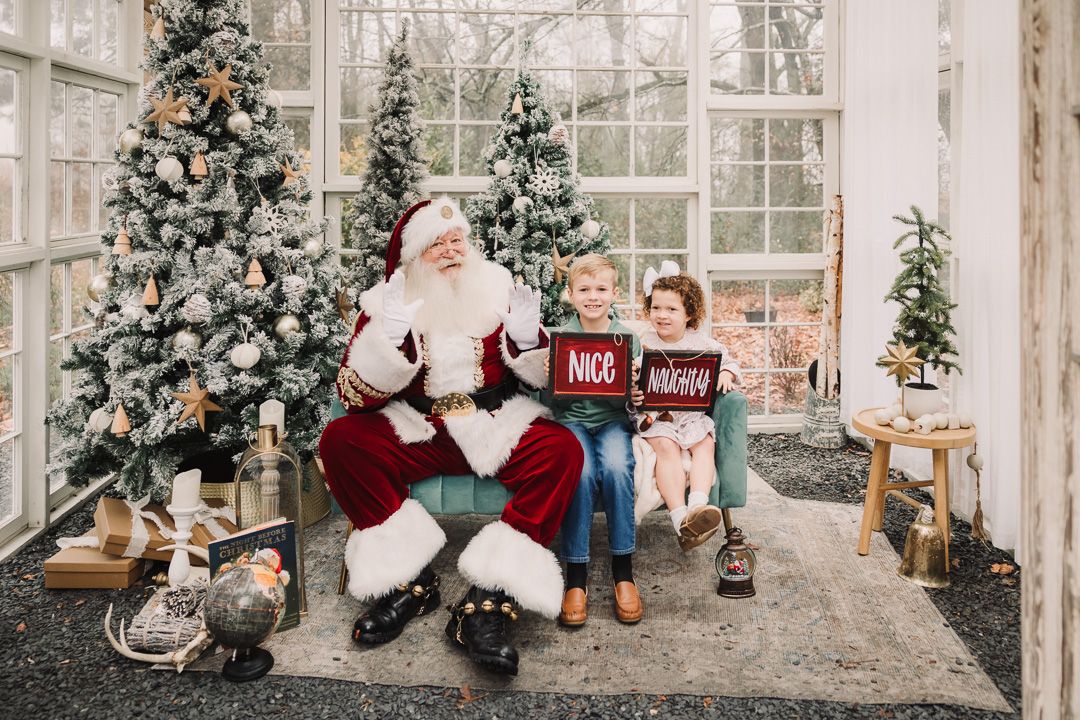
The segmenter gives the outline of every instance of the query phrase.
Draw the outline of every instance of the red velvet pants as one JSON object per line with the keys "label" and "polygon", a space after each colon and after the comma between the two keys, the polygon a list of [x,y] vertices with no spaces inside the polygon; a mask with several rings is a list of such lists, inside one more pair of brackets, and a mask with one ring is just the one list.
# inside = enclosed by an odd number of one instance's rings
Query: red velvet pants
{"label": "red velvet pants", "polygon": [[[336,419],[327,426],[320,441],[320,451],[328,484],[334,497],[358,530],[381,524],[399,508],[408,495],[408,484],[437,474],[452,475],[472,474],[472,470],[457,445],[442,425],[438,425],[436,435],[427,442],[406,444],[399,439],[388,419],[380,413],[357,413]],[[583,460],[581,445],[568,429],[550,420],[537,419],[529,426],[496,478],[514,494],[504,508],[501,520],[546,548],[552,541],[579,483]]]}

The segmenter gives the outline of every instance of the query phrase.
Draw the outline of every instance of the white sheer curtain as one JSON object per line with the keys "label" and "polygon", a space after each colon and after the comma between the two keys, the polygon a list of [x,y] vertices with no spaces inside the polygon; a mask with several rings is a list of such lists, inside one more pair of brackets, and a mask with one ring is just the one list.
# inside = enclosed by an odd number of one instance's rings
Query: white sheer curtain
{"label": "white sheer curtain", "polygon": [[[960,38],[954,28],[954,51],[963,53],[951,104],[962,119],[953,143],[951,226],[958,263],[957,283],[953,289],[962,374],[953,385],[954,408],[971,414],[978,428],[980,454],[984,457],[983,504],[987,527],[998,547],[1015,548],[1019,521],[1019,452],[1016,425],[1019,416],[1018,201],[1019,34],[1017,0],[953,0],[966,11]],[[900,266],[892,244],[903,228],[890,218],[916,204],[932,218],[937,215],[937,0],[918,0],[904,3],[848,2],[845,15],[845,68],[841,188],[845,196],[844,298],[842,334],[843,411],[846,419],[862,408],[889,404],[896,398],[896,385],[874,364],[890,337],[897,307],[882,300]],[[968,518],[974,512],[974,476],[964,463],[966,452],[951,452],[952,508]],[[932,475],[930,452],[894,446],[891,464],[928,479]]]}

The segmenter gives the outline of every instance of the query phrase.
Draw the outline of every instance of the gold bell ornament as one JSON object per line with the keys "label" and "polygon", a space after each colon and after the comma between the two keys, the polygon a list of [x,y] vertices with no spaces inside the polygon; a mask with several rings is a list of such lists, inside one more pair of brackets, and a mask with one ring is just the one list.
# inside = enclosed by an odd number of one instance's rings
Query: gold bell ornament
{"label": "gold bell ornament", "polygon": [[922,505],[916,518],[909,527],[906,536],[902,560],[897,570],[898,575],[922,587],[943,588],[950,584],[946,566],[946,543],[943,531],[934,521],[934,510],[926,505]]}

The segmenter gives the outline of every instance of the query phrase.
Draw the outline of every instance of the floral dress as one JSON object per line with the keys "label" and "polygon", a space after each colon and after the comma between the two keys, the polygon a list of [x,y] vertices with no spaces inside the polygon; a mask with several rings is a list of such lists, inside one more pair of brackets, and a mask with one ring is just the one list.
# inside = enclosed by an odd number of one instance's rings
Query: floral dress
{"label": "floral dress", "polygon": [[[674,441],[683,449],[688,449],[710,435],[715,435],[715,423],[711,417],[700,411],[676,411],[666,413],[664,421],[657,419],[657,412],[639,413],[633,420],[640,436],[645,438],[665,437]],[[641,337],[641,344],[644,350],[702,351],[719,352],[722,356],[720,371],[727,370],[734,374],[736,384],[741,384],[742,376],[739,364],[732,359],[726,347],[706,333],[700,330],[687,329],[678,341],[669,343],[661,339],[651,326]],[[646,414],[655,421],[644,430],[640,429],[640,422]],[[668,422],[666,415],[670,415],[672,419]]]}

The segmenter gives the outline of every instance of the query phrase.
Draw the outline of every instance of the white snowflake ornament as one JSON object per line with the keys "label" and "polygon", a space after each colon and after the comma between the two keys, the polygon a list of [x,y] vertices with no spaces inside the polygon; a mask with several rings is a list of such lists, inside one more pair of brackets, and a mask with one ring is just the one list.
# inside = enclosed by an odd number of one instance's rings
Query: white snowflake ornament
{"label": "white snowflake ornament", "polygon": [[538,194],[546,197],[554,194],[558,191],[560,184],[560,179],[558,173],[553,169],[548,167],[539,168],[528,183],[530,188]]}

